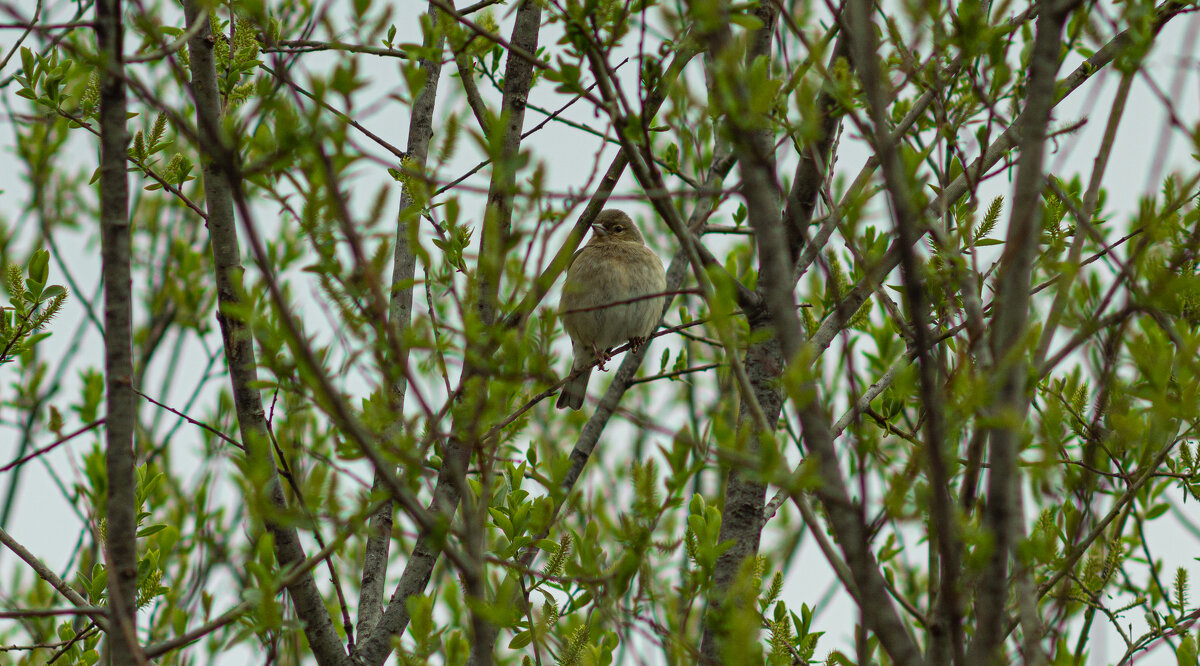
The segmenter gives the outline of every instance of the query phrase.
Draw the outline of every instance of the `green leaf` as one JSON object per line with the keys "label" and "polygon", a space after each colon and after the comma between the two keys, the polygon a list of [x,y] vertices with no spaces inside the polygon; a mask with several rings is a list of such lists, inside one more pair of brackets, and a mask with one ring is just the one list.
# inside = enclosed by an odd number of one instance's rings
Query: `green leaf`
{"label": "green leaf", "polygon": [[136,535],[138,537],[144,537],[154,535],[168,527],[164,524],[154,524],[146,527],[138,531]]}
{"label": "green leaf", "polygon": [[1196,666],[1200,660],[1200,650],[1198,650],[1196,639],[1189,634],[1184,636],[1176,650],[1177,666]]}
{"label": "green leaf", "polygon": [[27,75],[32,77],[35,67],[35,57],[32,51],[29,47],[22,47],[20,53],[23,69]]}
{"label": "green leaf", "polygon": [[25,281],[26,287],[28,292],[27,296],[29,301],[33,303],[37,302],[40,298],[45,285],[44,283],[30,278]]}
{"label": "green leaf", "polygon": [[76,634],[72,626],[69,622],[64,622],[57,627],[58,638],[64,641],[69,641],[74,638]]}
{"label": "green leaf", "polygon": [[518,633],[511,639],[507,647],[510,649],[517,650],[528,646],[532,641],[532,634],[530,630],[525,630]]}
{"label": "green leaf", "polygon": [[735,13],[729,17],[729,21],[749,31],[755,31],[760,29],[763,25],[761,20],[754,16],[747,14]]}
{"label": "green leaf", "polygon": [[30,260],[28,269],[30,277],[42,285],[46,283],[48,276],[48,265],[50,256],[48,250],[40,249],[34,252]]}

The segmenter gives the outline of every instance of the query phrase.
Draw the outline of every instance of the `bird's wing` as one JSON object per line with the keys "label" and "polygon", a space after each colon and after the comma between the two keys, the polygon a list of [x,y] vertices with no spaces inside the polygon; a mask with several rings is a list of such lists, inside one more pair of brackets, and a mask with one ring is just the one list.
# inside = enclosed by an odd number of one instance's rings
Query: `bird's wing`
{"label": "bird's wing", "polygon": [[575,261],[579,256],[586,248],[586,246],[581,247],[574,252],[571,258],[566,267],[567,270],[573,265]]}

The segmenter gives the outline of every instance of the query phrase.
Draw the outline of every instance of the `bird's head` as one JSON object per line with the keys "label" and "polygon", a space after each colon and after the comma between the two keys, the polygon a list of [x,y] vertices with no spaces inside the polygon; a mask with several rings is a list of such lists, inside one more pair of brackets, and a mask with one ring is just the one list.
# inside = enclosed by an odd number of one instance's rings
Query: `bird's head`
{"label": "bird's head", "polygon": [[623,211],[616,209],[606,209],[598,214],[592,226],[593,232],[591,243],[630,242],[644,245],[644,240],[631,218]]}

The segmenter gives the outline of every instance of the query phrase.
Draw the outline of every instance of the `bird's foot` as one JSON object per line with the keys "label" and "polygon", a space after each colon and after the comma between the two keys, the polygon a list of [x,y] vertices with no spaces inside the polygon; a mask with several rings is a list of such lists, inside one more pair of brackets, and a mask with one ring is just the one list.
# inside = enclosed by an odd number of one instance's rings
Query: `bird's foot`
{"label": "bird's foot", "polygon": [[601,349],[593,347],[593,350],[598,361],[597,367],[601,371],[606,371],[605,365],[612,357],[608,349]]}
{"label": "bird's foot", "polygon": [[629,342],[631,351],[635,352],[639,351],[648,340],[648,338],[638,336],[636,337],[630,338]]}

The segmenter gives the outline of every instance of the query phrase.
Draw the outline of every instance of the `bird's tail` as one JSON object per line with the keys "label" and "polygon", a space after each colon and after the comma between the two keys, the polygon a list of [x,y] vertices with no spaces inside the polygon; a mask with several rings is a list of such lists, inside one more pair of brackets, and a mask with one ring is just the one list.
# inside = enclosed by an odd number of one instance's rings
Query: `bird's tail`
{"label": "bird's tail", "polygon": [[[587,387],[591,372],[591,366],[586,366],[579,375],[569,380],[564,386],[556,403],[556,407],[560,409],[569,408],[577,410],[581,408],[586,394]],[[573,368],[573,372],[581,370],[578,368]]]}

